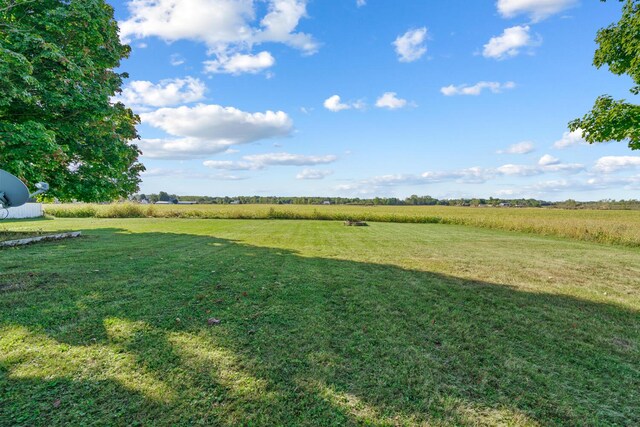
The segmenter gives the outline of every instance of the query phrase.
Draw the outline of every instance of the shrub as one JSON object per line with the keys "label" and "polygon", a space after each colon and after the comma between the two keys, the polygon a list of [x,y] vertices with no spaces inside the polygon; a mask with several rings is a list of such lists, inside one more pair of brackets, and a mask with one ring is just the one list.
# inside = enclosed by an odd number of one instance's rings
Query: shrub
{"label": "shrub", "polygon": [[117,204],[109,205],[109,208],[104,211],[98,212],[96,216],[102,218],[142,218],[147,217],[147,212],[139,205],[131,203],[124,203],[122,204]]}

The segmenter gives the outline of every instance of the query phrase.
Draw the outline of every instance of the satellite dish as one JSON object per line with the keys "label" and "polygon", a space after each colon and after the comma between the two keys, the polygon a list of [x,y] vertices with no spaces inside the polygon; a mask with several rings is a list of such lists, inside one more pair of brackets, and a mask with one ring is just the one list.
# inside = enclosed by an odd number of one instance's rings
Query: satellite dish
{"label": "satellite dish", "polygon": [[5,171],[0,169],[0,208],[5,208],[21,206],[29,200],[30,196],[29,191],[25,184],[19,179],[13,175]]}

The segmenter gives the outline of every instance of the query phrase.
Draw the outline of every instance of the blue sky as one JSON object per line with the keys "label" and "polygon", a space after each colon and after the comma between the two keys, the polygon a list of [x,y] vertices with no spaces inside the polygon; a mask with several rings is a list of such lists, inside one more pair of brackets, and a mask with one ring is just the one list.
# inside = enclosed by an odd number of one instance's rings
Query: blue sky
{"label": "blue sky", "polygon": [[591,66],[596,30],[620,19],[621,3],[580,0],[440,0],[110,0],[120,25],[122,39],[132,46],[132,55],[121,65],[130,75],[120,99],[141,115],[141,159],[147,168],[140,190],[147,193],[163,190],[182,195],[311,195],[360,197],[426,195],[437,197],[532,197],[550,200],[636,199],[640,193],[640,153],[631,151],[625,143],[585,144],[579,132],[568,133],[567,122],[588,112],[596,97],[604,93],[638,102],[629,91],[631,80]]}

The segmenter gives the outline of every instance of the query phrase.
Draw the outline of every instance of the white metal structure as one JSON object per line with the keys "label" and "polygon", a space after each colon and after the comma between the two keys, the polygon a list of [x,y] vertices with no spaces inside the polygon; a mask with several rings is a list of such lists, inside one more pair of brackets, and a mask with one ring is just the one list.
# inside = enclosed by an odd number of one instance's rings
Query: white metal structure
{"label": "white metal structure", "polygon": [[48,191],[49,185],[43,181],[36,184],[37,191],[31,194],[25,184],[17,177],[5,171],[0,169],[0,219],[15,218],[29,218],[42,216],[42,206],[39,207],[39,214],[33,216],[34,208],[27,208],[15,211],[26,204],[30,198]]}
{"label": "white metal structure", "polygon": [[36,218],[44,216],[43,207],[41,203],[27,203],[17,207],[11,207],[7,209],[9,215],[4,219],[15,219]]}

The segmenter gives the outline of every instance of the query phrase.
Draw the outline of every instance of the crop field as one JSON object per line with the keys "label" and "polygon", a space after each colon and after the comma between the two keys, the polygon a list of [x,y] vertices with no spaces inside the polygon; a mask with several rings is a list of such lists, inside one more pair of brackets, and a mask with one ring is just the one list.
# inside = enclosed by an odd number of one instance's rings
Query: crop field
{"label": "crop field", "polygon": [[127,204],[95,205],[87,204],[45,205],[45,213],[58,217],[144,217],[177,218],[242,219],[284,219],[353,220],[404,223],[432,223],[466,225],[487,228],[526,232],[544,235],[566,237],[575,239],[640,247],[640,210],[573,210],[530,208],[481,208],[438,206],[364,206],[324,205],[319,206],[301,205],[149,205]]}
{"label": "crop field", "polygon": [[[107,425],[328,425],[640,425],[640,248],[461,225],[372,223],[367,227],[346,227],[337,221],[256,220],[144,218],[59,218],[2,223],[3,227],[16,233],[82,230],[83,238],[0,250],[0,426]],[[624,224],[625,213],[609,212],[569,212],[582,220]],[[525,210],[495,211],[497,221],[517,221]],[[539,211],[549,224],[558,224],[567,213]],[[392,214],[392,210],[375,208],[375,213]]]}

